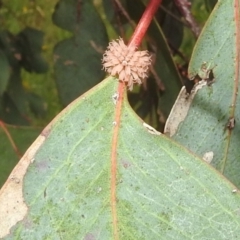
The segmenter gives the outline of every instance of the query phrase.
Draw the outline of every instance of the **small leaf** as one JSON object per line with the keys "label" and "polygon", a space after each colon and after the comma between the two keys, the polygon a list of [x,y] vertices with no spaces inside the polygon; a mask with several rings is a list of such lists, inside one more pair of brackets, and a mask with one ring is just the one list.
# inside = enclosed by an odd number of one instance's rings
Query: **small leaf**
{"label": "small leaf", "polygon": [[[68,31],[74,32],[78,29],[79,25],[82,20],[82,12],[83,14],[82,7],[82,1],[72,0],[67,0],[69,1],[64,0],[60,0],[55,6],[55,10],[52,17],[53,22],[59,27]],[[63,17],[66,16],[68,17]]]}
{"label": "small leaf", "polygon": [[32,28],[27,27],[29,28],[26,28],[17,35],[17,42],[18,48],[21,52],[21,64],[27,71],[31,72],[33,71],[39,73],[43,73],[47,71],[48,69],[48,65],[41,55],[42,50],[43,38],[43,32]]}

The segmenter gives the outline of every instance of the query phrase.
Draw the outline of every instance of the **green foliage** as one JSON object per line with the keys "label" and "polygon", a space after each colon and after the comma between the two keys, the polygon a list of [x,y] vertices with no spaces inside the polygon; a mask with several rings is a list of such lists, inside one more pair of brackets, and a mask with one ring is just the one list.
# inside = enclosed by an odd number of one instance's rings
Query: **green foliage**
{"label": "green foliage", "polygon": [[47,71],[48,67],[46,63],[43,59],[41,55],[42,46],[43,42],[43,32],[30,28],[26,28],[18,34],[17,39],[17,45],[20,50],[21,57],[20,62],[21,62],[21,66],[25,68],[27,71],[31,72],[33,71],[37,73],[43,73]]}
{"label": "green foliage", "polygon": [[[112,36],[121,36],[125,40],[129,39],[145,8],[144,1],[113,1],[109,0],[95,1],[59,0],[53,12],[51,26],[68,31],[66,38],[55,41],[52,45],[54,64],[49,61],[50,72],[55,70],[57,90],[53,87],[64,106],[76,99],[45,128],[17,165],[1,191],[0,196],[0,235],[8,239],[186,239],[240,239],[240,221],[238,211],[240,202],[239,189],[239,154],[238,150],[239,130],[238,90],[239,72],[239,15],[231,0],[219,0],[215,8],[216,0],[193,0],[192,14],[199,20],[199,25],[203,26],[207,16],[213,10],[192,52],[196,34],[192,29],[193,24],[176,6],[173,1],[163,1],[161,8],[157,11],[155,20],[151,24],[140,48],[149,50],[153,57],[153,63],[149,79],[140,86],[136,86],[132,93],[125,94],[121,107],[117,104],[123,100],[118,94],[118,80],[111,76],[100,82],[104,77],[101,65],[102,54]],[[27,88],[21,74],[22,68],[29,72],[44,73],[49,68],[42,57],[43,33],[35,27],[22,28],[18,33],[7,30],[0,31],[0,64],[2,68],[0,75],[0,143],[0,166],[3,182],[17,161],[17,153],[25,149],[40,130],[10,126],[6,126],[2,121],[17,125],[29,124],[30,110],[37,116],[43,116],[46,106],[40,96]],[[186,84],[188,95],[184,88],[178,96],[182,83]],[[162,130],[166,122],[165,135],[155,130]],[[192,89],[193,85],[203,78],[203,81]],[[189,71],[190,81],[186,73],[189,65]],[[138,117],[133,110],[142,118]]]}
{"label": "green foliage", "polygon": [[3,94],[7,87],[8,81],[8,80],[10,77],[10,68],[7,57],[6,56],[2,50],[0,52],[0,60],[1,70],[2,68],[0,75],[0,97]]}
{"label": "green foliage", "polygon": [[54,50],[56,81],[60,98],[63,104],[66,105],[101,81],[105,74],[102,70],[101,60],[104,50],[108,43],[108,39],[105,27],[99,15],[91,1],[86,1],[82,2],[73,0],[61,0],[57,5],[53,17],[53,22],[60,27],[72,32],[73,36],[72,38],[63,40],[62,42],[58,43]]}
{"label": "green foliage", "polygon": [[191,62],[189,68],[189,73],[193,76],[197,74],[203,77],[206,73],[205,66],[208,70],[212,70],[214,74],[214,81],[211,86],[201,89],[194,99],[186,117],[173,137],[174,139],[182,144],[192,151],[201,156],[208,152],[213,152],[212,165],[221,172],[237,186],[240,187],[240,180],[239,176],[240,164],[239,162],[240,154],[238,150],[238,143],[240,132],[238,124],[234,126],[234,130],[229,129],[229,121],[232,119],[234,125],[234,119],[237,123],[240,118],[240,111],[238,106],[239,100],[235,99],[236,91],[236,81],[239,81],[235,63],[231,60],[237,58],[239,50],[234,36],[236,25],[232,22],[233,9],[228,1],[222,1],[217,6],[209,19],[203,32],[194,50]]}
{"label": "green foliage", "polygon": [[[24,178],[24,200],[29,208],[23,220],[16,224],[9,235],[5,239],[32,239],[37,238],[62,239],[85,239],[89,236],[98,239],[115,239],[113,232],[112,207],[113,203],[112,194],[112,163],[110,158],[112,149],[112,136],[115,130],[112,123],[115,112],[115,105],[110,97],[117,89],[117,79],[109,77],[99,85],[75,101],[65,110],[45,130],[39,138],[46,137],[39,149],[38,141],[31,147],[33,155],[28,160],[29,154],[21,164],[32,161]],[[205,163],[184,148],[163,135],[149,134],[149,128],[143,126],[142,120],[138,119],[125,98],[121,115],[121,126],[118,137],[116,186],[117,196],[116,208],[119,239],[189,239],[194,236],[198,239],[208,238],[215,239],[233,239],[232,236],[239,238],[240,220],[236,211],[240,203],[240,196],[232,194],[233,186]]]}
{"label": "green foliage", "polygon": [[[21,68],[24,68],[31,73],[32,71],[40,73],[48,71],[47,63],[41,58],[41,50],[43,39],[43,32],[30,28],[26,28],[17,35],[12,34],[7,30],[0,32],[0,47],[1,59],[3,66],[3,72],[1,73],[0,84],[0,117],[4,122],[19,125],[26,125],[29,123],[28,116],[28,109],[30,104],[34,104],[31,97],[29,98],[30,94],[24,89],[21,78]],[[44,114],[44,100],[39,101],[39,110],[35,108],[36,113],[39,115]]]}

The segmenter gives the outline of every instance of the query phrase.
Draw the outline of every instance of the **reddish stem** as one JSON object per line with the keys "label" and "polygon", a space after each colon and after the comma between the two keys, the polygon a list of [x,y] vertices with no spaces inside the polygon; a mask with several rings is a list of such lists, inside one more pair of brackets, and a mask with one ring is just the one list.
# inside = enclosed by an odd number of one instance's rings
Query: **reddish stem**
{"label": "reddish stem", "polygon": [[[119,132],[122,106],[124,98],[126,95],[124,91],[126,87],[125,82],[119,81],[118,90],[119,97],[116,104],[114,120],[114,127],[112,143],[111,160],[111,208],[112,212],[113,232],[113,240],[119,240],[119,233],[117,215],[117,197],[116,193],[117,181],[117,152]],[[140,44],[154,16],[154,15],[158,8],[162,0],[150,0],[150,1],[145,11],[136,28],[130,41],[129,42],[129,46],[134,46],[138,47]]]}
{"label": "reddish stem", "polygon": [[3,123],[0,119],[0,127],[2,128],[6,135],[12,147],[19,159],[23,156],[22,155],[16,145],[12,137],[11,136],[11,135],[8,130],[4,123],[4,121]]}
{"label": "reddish stem", "polygon": [[138,47],[140,45],[143,38],[158,8],[162,0],[150,0],[148,5],[137,26],[130,40],[128,45],[130,46],[134,46]]}

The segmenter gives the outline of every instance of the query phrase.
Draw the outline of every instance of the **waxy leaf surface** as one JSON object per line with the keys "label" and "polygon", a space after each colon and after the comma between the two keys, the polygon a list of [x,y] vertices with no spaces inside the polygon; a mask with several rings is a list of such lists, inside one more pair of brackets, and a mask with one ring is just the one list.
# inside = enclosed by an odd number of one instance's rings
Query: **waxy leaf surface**
{"label": "waxy leaf surface", "polygon": [[[129,106],[125,96],[122,107],[120,127],[113,121],[116,113],[116,92],[119,84],[116,79],[109,77],[93,89],[77,99],[49,124],[29,149],[11,174],[15,178],[9,178],[0,193],[0,235],[5,239],[135,239],[240,239],[240,217],[239,213],[240,199],[239,194],[231,192],[236,188],[213,168],[170,139],[158,133],[142,122]],[[112,141],[115,130],[120,130],[117,139],[117,158],[112,157],[113,145]],[[18,186],[22,187],[18,197],[10,198]],[[11,202],[16,208],[6,209]],[[9,234],[8,227],[13,226]],[[14,219],[18,213],[18,220]]]}
{"label": "waxy leaf surface", "polygon": [[[221,172],[236,185],[240,188],[240,179],[239,175],[240,167],[240,153],[239,149],[240,133],[240,110],[239,106],[240,100],[237,94],[239,85],[240,39],[240,24],[239,15],[240,11],[239,6],[240,4],[238,0],[224,0],[217,3],[195,47],[189,68],[189,74],[193,76],[197,74],[204,79],[206,75],[206,71],[210,70],[210,77],[212,69],[214,81],[208,83],[212,86],[204,86],[198,91],[184,120],[180,124],[173,138],[201,157],[210,152],[214,156],[210,163]],[[172,118],[176,118],[176,112],[183,111],[184,105],[182,109],[178,107],[172,111]],[[184,104],[187,105],[189,101],[185,96]]]}

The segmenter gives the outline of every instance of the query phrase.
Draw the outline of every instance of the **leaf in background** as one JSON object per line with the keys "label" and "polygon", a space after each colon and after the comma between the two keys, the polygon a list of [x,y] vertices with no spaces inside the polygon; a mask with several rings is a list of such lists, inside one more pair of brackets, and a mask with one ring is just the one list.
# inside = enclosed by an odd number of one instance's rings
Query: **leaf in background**
{"label": "leaf in background", "polygon": [[151,31],[152,35],[156,41],[158,47],[156,56],[155,69],[158,75],[164,86],[165,90],[161,95],[159,101],[159,108],[161,112],[161,118],[166,120],[177,97],[182,85],[180,76],[173,61],[171,54],[165,39],[162,33],[160,26],[155,22],[156,25],[151,25],[148,31]]}
{"label": "leaf in background", "polygon": [[9,63],[12,68],[19,68],[19,59],[21,58],[21,54],[17,46],[16,41],[16,37],[8,31],[6,30],[0,32],[0,49],[4,52],[7,57]]}
{"label": "leaf in background", "polygon": [[20,50],[21,54],[21,59],[20,63],[27,71],[31,72],[33,71],[37,73],[43,73],[47,71],[48,71],[48,65],[41,55],[43,42],[43,37],[44,33],[41,31],[31,28],[27,27],[17,35],[17,41],[18,49]]}
{"label": "leaf in background", "polygon": [[21,82],[20,75],[20,68],[18,72],[16,68],[15,70],[11,75],[7,92],[8,96],[9,96],[16,107],[21,115],[23,116],[27,116],[28,114],[28,103],[27,94],[25,91]]}
{"label": "leaf in background", "polygon": [[74,32],[79,30],[80,19],[82,22],[83,7],[82,5],[83,3],[79,1],[75,0],[71,0],[67,1],[65,0],[61,0],[55,5],[55,10],[52,17],[54,24],[63,29],[74,33]]}
{"label": "leaf in background", "polygon": [[158,130],[162,130],[162,126],[157,114],[158,110],[159,93],[156,89],[156,84],[155,80],[151,75],[144,84],[144,85],[140,86],[139,90],[131,92],[128,93],[128,97],[130,104],[134,110],[140,117],[142,119],[149,124]]}
{"label": "leaf in background", "polygon": [[184,29],[184,22],[181,21],[182,16],[179,11],[174,2],[175,1],[168,1],[164,3],[166,4],[162,4],[156,16],[157,21],[162,28],[165,38],[170,45],[174,50],[178,50],[181,45],[183,39]]}
{"label": "leaf in background", "polygon": [[[116,23],[116,5],[115,1],[111,0],[102,0],[102,3],[106,17],[112,25],[115,25]],[[124,6],[125,4],[126,3],[123,1],[121,1],[122,5],[123,3],[124,2]]]}
{"label": "leaf in background", "polygon": [[[29,71],[34,71],[39,73],[47,71],[47,63],[43,59],[41,55],[41,50],[43,39],[43,32],[30,28],[26,28],[16,36],[7,31],[0,31],[0,60],[4,60],[1,65],[0,84],[0,105],[0,119],[7,123],[15,125],[28,125],[30,121],[29,110],[33,110],[34,113],[43,114],[44,108],[44,101],[36,95],[33,99],[33,94],[26,92],[22,84],[21,75],[21,67],[25,68]],[[1,75],[5,75],[5,81],[2,81]],[[4,61],[8,63],[4,68]],[[8,73],[6,73],[6,68],[8,68]],[[5,56],[5,60],[1,56]]]}
{"label": "leaf in background", "polygon": [[[239,80],[239,64],[240,60],[239,53],[240,40],[239,9],[239,1],[224,0],[217,3],[198,41],[193,53],[189,68],[189,73],[193,76],[197,74],[202,78],[206,73],[207,69],[212,69],[215,79],[211,86],[205,86],[199,90],[191,103],[191,97],[187,101],[186,96],[179,99],[183,104],[181,108],[177,107],[172,110],[171,119],[177,119],[180,124],[175,134],[171,133],[174,139],[188,148],[195,153],[202,157],[209,153],[213,155],[211,164],[220,171],[235,184],[240,188],[240,179],[239,175],[240,169],[240,158],[239,145],[240,127],[239,123],[240,119],[239,97],[237,95]],[[186,117],[181,120],[178,118],[179,109],[181,113],[186,111]],[[167,131],[175,126],[172,125],[166,125]],[[230,124],[235,119],[236,125],[231,127]],[[186,104],[191,104],[190,109],[186,109]]]}
{"label": "leaf in background", "polygon": [[53,17],[53,21],[56,25],[74,33],[73,37],[65,40],[57,44],[54,50],[55,66],[55,72],[57,85],[60,97],[63,104],[66,105],[83,93],[85,92],[101,81],[105,74],[102,70],[101,59],[105,49],[108,43],[108,39],[105,27],[92,2],[93,1],[64,0],[60,0],[56,7]]}
{"label": "leaf in background", "polygon": [[217,1],[218,0],[205,0],[205,6],[208,12],[211,12],[215,5],[216,5]]}
{"label": "leaf in background", "polygon": [[[133,240],[138,239],[189,239],[193,236],[197,239],[240,239],[240,220],[239,213],[240,197],[238,192],[232,193],[234,186],[225,179],[214,169],[168,138],[160,134],[140,120],[129,106],[125,96],[121,113],[121,122],[120,126],[113,124],[114,116],[117,112],[113,97],[117,90],[118,84],[115,78],[110,77],[68,106],[42,133],[28,150],[12,173],[9,179],[0,192],[0,234],[3,239],[121,239]],[[117,130],[117,160],[113,156],[115,142],[111,142]],[[12,229],[10,234],[6,236],[9,226],[15,225]]]}
{"label": "leaf in background", "polygon": [[6,90],[10,75],[10,68],[7,57],[6,56],[2,50],[0,50],[0,70],[1,68],[0,75],[0,97],[4,92]]}
{"label": "leaf in background", "polygon": [[0,65],[1,69],[0,82],[0,97],[7,89],[8,85],[11,80],[10,78],[16,67],[18,71],[19,70],[19,66],[18,57],[16,56],[20,56],[20,54],[17,49],[15,40],[15,36],[10,33],[11,32],[5,31],[1,31],[0,34]]}
{"label": "leaf in background", "polygon": [[[127,19],[124,11],[122,10],[125,9],[126,9],[126,0],[117,1],[109,0],[102,0],[102,4],[106,18],[109,22],[112,25],[106,25],[107,30],[110,36],[112,36],[112,34],[115,38],[121,35],[123,38],[129,29],[129,19]],[[114,30],[110,29],[113,28],[114,28]]]}
{"label": "leaf in background", "polygon": [[42,98],[35,94],[30,92],[27,92],[24,88],[21,82],[20,75],[20,69],[15,68],[10,77],[8,87],[6,91],[0,99],[0,119],[6,123],[16,125],[29,125],[31,120],[29,114],[30,109],[36,116],[41,117],[46,113],[47,108],[46,103]]}
{"label": "leaf in background", "polygon": [[28,120],[27,116],[23,116],[19,111],[17,107],[11,98],[7,93],[4,93],[2,97],[0,99],[0,119],[6,123],[14,125],[21,125],[19,126],[29,125],[29,118]]}
{"label": "leaf in background", "polygon": [[[12,170],[18,162],[19,161],[19,157],[9,139],[9,138],[4,130],[3,129],[1,124],[0,127],[0,154],[1,152],[0,161],[0,187],[3,187],[2,186],[7,179]],[[17,148],[19,154],[24,153],[33,141],[38,135],[40,131],[39,129],[27,127],[18,127],[4,124],[7,130],[15,144]]]}
{"label": "leaf in background", "polygon": [[27,97],[29,102],[29,106],[32,112],[38,117],[44,117],[46,113],[47,109],[47,105],[45,101],[39,96],[38,95],[31,92],[29,92],[28,94],[27,92]]}

